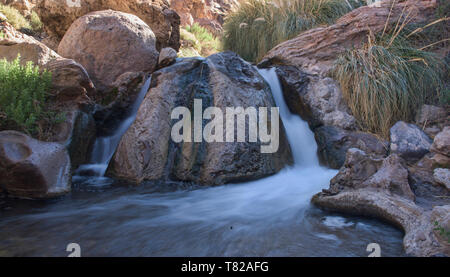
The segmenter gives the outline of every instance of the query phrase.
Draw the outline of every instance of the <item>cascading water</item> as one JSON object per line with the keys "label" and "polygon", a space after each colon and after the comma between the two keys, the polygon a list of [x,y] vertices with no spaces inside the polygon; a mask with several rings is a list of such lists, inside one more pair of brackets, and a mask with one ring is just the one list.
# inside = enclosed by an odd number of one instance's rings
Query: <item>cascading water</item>
{"label": "cascading water", "polygon": [[145,82],[138,95],[135,101],[131,107],[129,117],[124,120],[119,126],[113,135],[106,137],[98,137],[95,142],[93,148],[91,159],[91,164],[83,165],[78,169],[78,172],[84,172],[86,171],[94,173],[95,176],[102,177],[105,173],[108,167],[109,163],[113,156],[119,144],[121,139],[125,133],[133,123],[135,119],[140,106],[146,94],[149,89],[151,81],[151,75]]}
{"label": "cascading water", "polygon": [[[0,241],[0,255],[43,256],[62,256],[67,254],[64,250],[67,244],[73,242],[80,244],[83,255],[100,256],[338,256],[367,256],[366,248],[369,243],[376,242],[381,245],[383,256],[402,256],[402,232],[373,220],[336,216],[328,214],[310,205],[311,196],[327,186],[337,171],[320,167],[316,153],[317,147],[313,134],[306,123],[297,116],[290,113],[284,101],[276,72],[272,69],[259,71],[270,85],[275,100],[279,108],[296,164],[273,176],[252,182],[191,190],[169,182],[149,184],[135,188],[115,186],[114,180],[110,180],[107,186],[90,186],[83,183],[77,185],[70,198],[51,205],[44,205],[31,213],[9,212],[0,222],[0,238],[9,238],[4,242]],[[105,164],[110,160],[114,146],[95,155],[98,163]],[[108,145],[117,144],[118,138],[111,138]],[[117,134],[122,133],[128,128],[125,124]]]}

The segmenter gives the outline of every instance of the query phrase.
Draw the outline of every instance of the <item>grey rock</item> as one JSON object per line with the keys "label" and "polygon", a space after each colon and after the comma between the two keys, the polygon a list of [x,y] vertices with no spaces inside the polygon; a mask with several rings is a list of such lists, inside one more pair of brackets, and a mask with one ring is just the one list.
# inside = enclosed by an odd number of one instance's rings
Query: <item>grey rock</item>
{"label": "grey rock", "polygon": [[369,133],[349,131],[343,129],[335,126],[323,126],[318,128],[314,131],[317,144],[318,144],[318,153],[321,163],[331,168],[336,169],[341,168],[344,164],[346,157],[347,150],[351,148],[358,148],[369,154],[375,154],[381,156],[386,156],[388,146],[387,142],[381,140],[375,136]]}
{"label": "grey rock", "polygon": [[438,168],[434,170],[433,176],[436,182],[443,185],[449,190],[450,190],[450,170],[445,168]]}
{"label": "grey rock", "polygon": [[429,152],[432,142],[430,138],[419,128],[416,125],[403,122],[404,121],[399,121],[391,128],[390,132],[390,136],[391,142],[390,147],[391,153],[399,154],[402,158],[409,159],[419,159]]}

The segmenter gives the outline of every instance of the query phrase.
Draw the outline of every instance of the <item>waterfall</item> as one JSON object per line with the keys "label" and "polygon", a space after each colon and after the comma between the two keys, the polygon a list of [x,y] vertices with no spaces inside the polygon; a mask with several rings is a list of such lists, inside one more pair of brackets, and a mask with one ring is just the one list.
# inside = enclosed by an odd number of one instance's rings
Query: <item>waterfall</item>
{"label": "waterfall", "polygon": [[98,137],[95,142],[93,148],[90,164],[80,166],[77,172],[87,172],[94,173],[94,175],[100,177],[104,176],[108,167],[109,163],[113,156],[119,144],[121,139],[125,133],[133,123],[135,120],[140,106],[146,94],[149,89],[151,81],[151,75],[146,81],[139,93],[135,101],[131,107],[129,117],[125,119],[111,136],[105,137]]}
{"label": "waterfall", "polygon": [[283,92],[274,67],[271,69],[260,69],[258,70],[260,74],[267,82],[270,86],[276,104],[279,108],[281,118],[284,125],[289,143],[293,154],[294,162],[296,167],[319,167],[319,162],[317,154],[317,145],[314,136],[307,123],[298,116],[291,113],[284,99]]}

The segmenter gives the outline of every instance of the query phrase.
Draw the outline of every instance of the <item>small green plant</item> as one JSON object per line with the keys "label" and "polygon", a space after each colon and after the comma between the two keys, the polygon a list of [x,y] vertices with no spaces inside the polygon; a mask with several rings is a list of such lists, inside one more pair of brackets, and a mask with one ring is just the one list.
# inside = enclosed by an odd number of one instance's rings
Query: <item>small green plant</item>
{"label": "small green plant", "polygon": [[42,31],[43,27],[43,24],[40,19],[38,15],[35,11],[33,11],[30,16],[30,23],[31,27],[34,31],[38,32]]}
{"label": "small green plant", "polygon": [[46,117],[55,115],[46,109],[46,102],[49,90],[51,86],[51,73],[46,71],[40,72],[38,66],[34,66],[32,62],[28,62],[25,66],[20,64],[20,55],[14,61],[9,62],[5,59],[0,60],[0,114],[3,114],[2,122],[11,121],[22,130],[31,135],[35,135],[39,133],[38,121]]}
{"label": "small green plant", "polygon": [[0,12],[6,16],[7,20],[15,29],[19,30],[24,28],[25,29],[30,29],[32,28],[30,24],[26,18],[16,9],[10,6],[0,4]]}
{"label": "small green plant", "polygon": [[306,30],[322,24],[331,24],[340,17],[353,9],[365,4],[361,1],[351,0],[248,0],[240,5],[239,8],[226,17],[224,28],[223,48],[237,53],[246,60],[254,62],[259,61],[271,49],[280,43],[290,39],[302,32]]}
{"label": "small green plant", "polygon": [[450,243],[450,230],[446,230],[446,229],[442,227],[438,221],[435,221],[434,224],[435,228],[433,229],[438,232],[440,236],[446,238],[448,243]]}
{"label": "small green plant", "polygon": [[196,23],[191,26],[186,26],[181,29],[181,33],[182,47],[179,53],[181,57],[188,57],[201,55],[206,56],[219,52],[221,48],[221,43],[219,39],[213,35],[210,31]]}

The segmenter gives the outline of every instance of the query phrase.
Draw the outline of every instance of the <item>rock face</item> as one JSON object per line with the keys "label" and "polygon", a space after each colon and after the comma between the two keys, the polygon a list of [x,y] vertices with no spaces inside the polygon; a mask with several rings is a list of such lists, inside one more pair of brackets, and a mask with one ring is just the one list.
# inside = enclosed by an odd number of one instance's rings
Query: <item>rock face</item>
{"label": "rock face", "polygon": [[261,154],[260,149],[261,143],[237,142],[187,142],[175,143],[171,138],[171,128],[175,122],[170,120],[172,109],[182,105],[193,111],[194,99],[202,99],[203,108],[214,106],[220,108],[225,113],[225,107],[273,107],[275,104],[268,85],[253,67],[231,52],[226,52],[213,55],[206,59],[185,59],[154,73],[149,91],[138,112],[136,120],[121,140],[108,172],[117,177],[138,182],[167,178],[192,182],[208,185],[214,185],[260,178],[276,173],[287,164],[292,163],[292,157],[282,124],[280,124],[279,150],[272,154]]}
{"label": "rock face", "polygon": [[124,120],[130,116],[130,108],[136,100],[149,74],[142,72],[126,72],[118,77],[116,81],[113,84],[111,90],[106,92],[103,99],[99,102],[102,103],[102,107],[96,110],[94,114],[94,117],[98,125],[97,132],[98,136],[110,136],[119,126]]}
{"label": "rock face", "polygon": [[364,151],[369,154],[374,154],[382,157],[386,156],[388,147],[387,142],[382,141],[372,134],[361,132],[351,132],[335,126],[323,126],[315,129],[315,136],[318,147],[318,153],[321,163],[334,169],[338,169],[343,166],[346,158],[346,154],[348,149],[356,147]]}
{"label": "rock face", "polygon": [[36,9],[48,33],[58,41],[62,38],[73,22],[78,18],[91,12],[110,9],[136,15],[148,25],[153,31],[157,39],[156,46],[158,50],[167,47],[171,47],[178,51],[180,44],[180,35],[179,31],[180,21],[178,14],[169,8],[169,2],[166,0],[129,0],[125,1],[119,0],[76,0],[63,1],[53,0],[40,0]]}
{"label": "rock face", "polygon": [[276,71],[282,85],[284,95],[290,111],[299,115],[308,122],[310,126],[313,130],[318,127],[324,125],[328,125],[337,126],[341,128],[351,130],[356,129],[356,123],[355,119],[351,114],[343,98],[338,84],[332,78],[320,78],[306,73],[298,67],[294,66],[276,65]]}
{"label": "rock face", "polygon": [[152,31],[147,24],[134,15],[108,10],[88,14],[76,20],[69,29],[62,40],[58,48],[58,53],[65,57],[72,58],[84,66],[89,73],[95,85],[99,89],[110,88],[115,80],[122,74],[129,71],[154,71],[158,60],[158,53],[155,47],[155,37]]}
{"label": "rock face", "polygon": [[422,22],[427,20],[434,12],[437,5],[435,0],[410,0],[402,2],[399,1],[393,6],[391,14],[392,1],[381,1],[375,5],[365,6],[356,9],[340,18],[335,24],[327,27],[319,27],[303,32],[295,38],[280,44],[267,53],[262,63],[281,64],[298,66],[308,73],[314,73],[320,75],[326,74],[331,68],[336,58],[347,49],[358,46],[367,39],[369,32],[375,34],[383,31],[386,25],[389,28],[394,25],[402,15],[409,14],[408,18],[413,22]]}
{"label": "rock face", "polygon": [[13,131],[4,131],[0,133],[0,187],[9,194],[16,197],[31,198],[45,198],[57,196],[66,193],[70,191],[71,180],[70,171],[71,167],[69,155],[64,147],[57,143],[48,143],[35,140],[21,133]]}
{"label": "rock face", "polygon": [[429,152],[432,142],[430,138],[424,133],[415,125],[406,123],[402,121],[398,121],[391,129],[390,132],[390,136],[391,142],[390,147],[391,153],[396,153],[400,155],[406,159],[418,159],[422,157]]}
{"label": "rock face", "polygon": [[175,10],[180,16],[182,26],[189,25],[196,23],[206,28],[216,35],[222,33],[222,26],[224,23],[224,18],[235,6],[239,5],[239,0],[171,0],[171,8]]}
{"label": "rock face", "polygon": [[384,160],[367,154],[359,149],[349,149],[344,167],[342,167],[337,176],[331,180],[330,188],[314,196],[311,202],[322,208],[340,212],[363,216],[369,216],[379,218],[389,222],[404,230],[405,234],[404,241],[404,247],[407,254],[417,256],[450,255],[450,249],[446,240],[438,235],[435,231],[435,220],[447,224],[448,212],[448,204],[432,207],[425,209],[414,202],[415,196],[408,183],[408,171],[400,157],[394,153]]}

